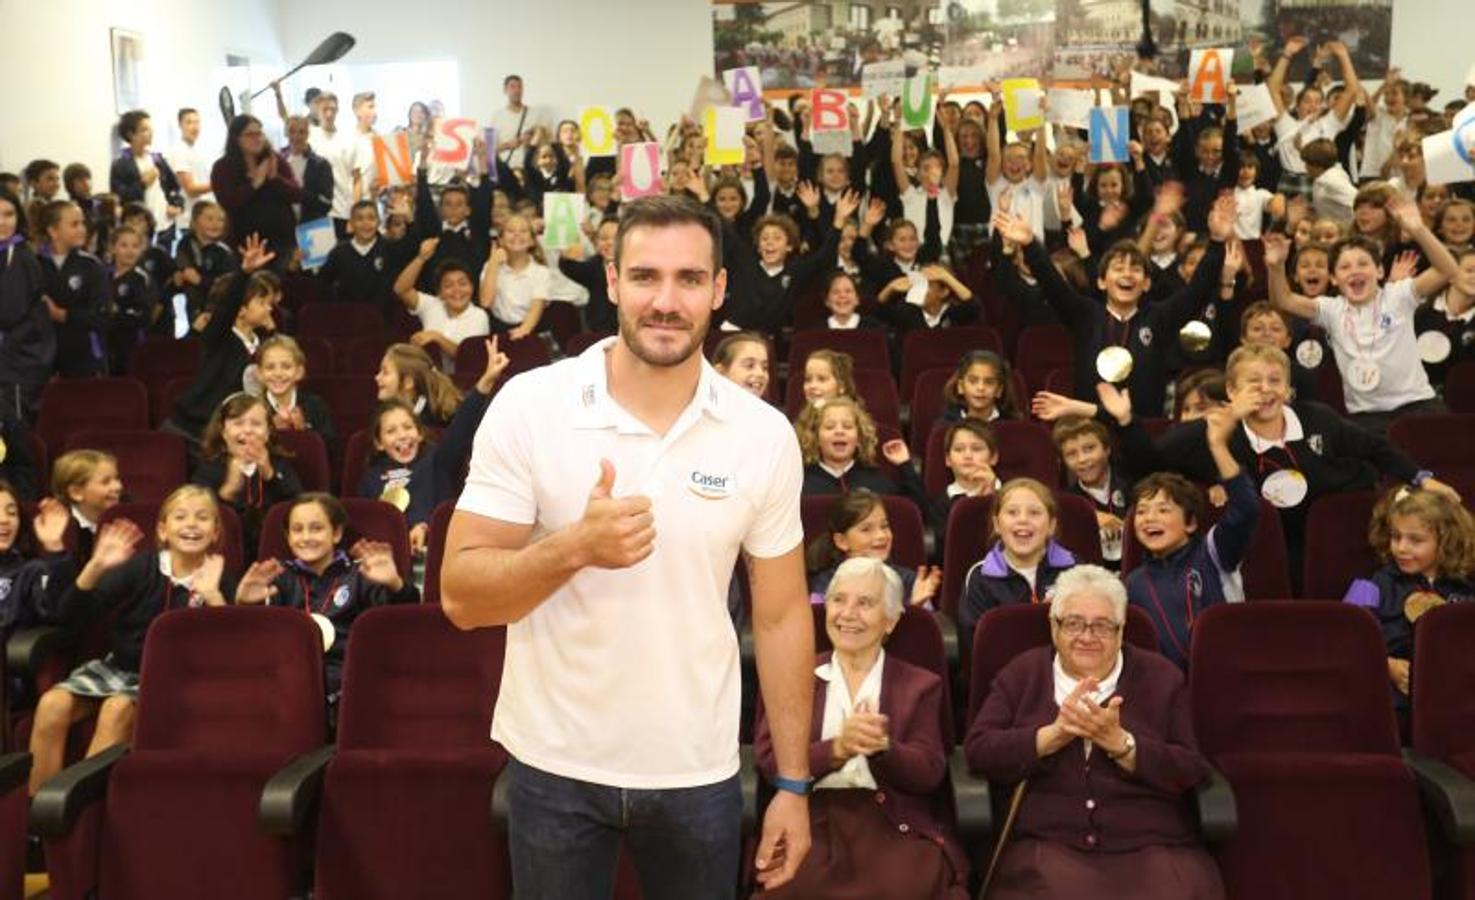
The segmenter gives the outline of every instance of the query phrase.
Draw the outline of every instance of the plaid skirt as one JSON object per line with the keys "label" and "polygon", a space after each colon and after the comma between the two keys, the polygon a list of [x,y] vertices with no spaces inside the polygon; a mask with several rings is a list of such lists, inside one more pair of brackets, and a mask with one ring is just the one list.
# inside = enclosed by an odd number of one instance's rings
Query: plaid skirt
{"label": "plaid skirt", "polygon": [[126,696],[136,700],[139,693],[139,674],[118,668],[109,657],[91,660],[75,668],[66,679],[56,686],[76,696],[101,699],[117,695]]}

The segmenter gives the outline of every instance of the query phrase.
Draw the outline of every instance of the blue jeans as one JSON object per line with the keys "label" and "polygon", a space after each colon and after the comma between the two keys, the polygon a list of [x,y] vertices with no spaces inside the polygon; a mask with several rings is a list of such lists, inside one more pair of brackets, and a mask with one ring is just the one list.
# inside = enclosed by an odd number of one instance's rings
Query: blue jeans
{"label": "blue jeans", "polygon": [[740,854],[741,796],[738,775],[714,784],[690,788],[655,790],[623,789],[574,780],[533,768],[512,759],[502,777],[510,778],[508,825],[514,892],[518,900],[609,900],[622,837],[636,867],[644,900],[729,900],[735,896]]}

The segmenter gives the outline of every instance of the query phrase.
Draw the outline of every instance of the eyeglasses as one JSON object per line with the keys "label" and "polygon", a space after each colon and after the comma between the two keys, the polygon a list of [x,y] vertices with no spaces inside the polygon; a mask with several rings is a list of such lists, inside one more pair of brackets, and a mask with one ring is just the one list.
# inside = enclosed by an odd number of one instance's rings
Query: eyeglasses
{"label": "eyeglasses", "polygon": [[1103,640],[1108,639],[1116,635],[1122,627],[1120,623],[1107,620],[1094,620],[1088,621],[1082,617],[1076,616],[1071,616],[1061,619],[1052,619],[1055,625],[1068,637],[1078,637],[1089,630],[1092,637]]}

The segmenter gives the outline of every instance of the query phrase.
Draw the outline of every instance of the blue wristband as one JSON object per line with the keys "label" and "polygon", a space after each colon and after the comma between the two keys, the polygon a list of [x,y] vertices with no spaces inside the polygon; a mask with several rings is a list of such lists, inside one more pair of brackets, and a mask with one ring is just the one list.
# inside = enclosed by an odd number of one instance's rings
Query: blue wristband
{"label": "blue wristband", "polygon": [[788,792],[802,796],[809,795],[811,788],[811,781],[804,779],[792,779],[779,776],[772,779],[774,787],[779,790]]}

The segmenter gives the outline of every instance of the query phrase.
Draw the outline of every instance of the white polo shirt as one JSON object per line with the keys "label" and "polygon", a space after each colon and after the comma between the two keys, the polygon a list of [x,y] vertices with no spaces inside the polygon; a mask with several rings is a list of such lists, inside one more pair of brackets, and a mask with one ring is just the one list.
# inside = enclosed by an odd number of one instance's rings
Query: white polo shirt
{"label": "white polo shirt", "polygon": [[1317,118],[1307,122],[1298,119],[1289,111],[1284,112],[1274,122],[1277,149],[1284,171],[1299,175],[1306,175],[1306,167],[1300,155],[1300,148],[1317,139],[1333,140],[1349,125],[1352,115],[1350,109],[1345,119],[1338,119],[1334,110],[1329,109]]}
{"label": "white polo shirt", "polygon": [[[1332,347],[1344,382],[1344,399],[1348,413],[1387,412],[1413,402],[1432,399],[1435,395],[1419,356],[1413,319],[1420,302],[1411,278],[1383,285],[1373,300],[1355,307],[1340,295],[1316,298],[1318,312],[1313,322],[1323,328]],[[1358,390],[1353,387],[1349,373],[1354,365],[1364,360],[1375,364],[1380,372],[1376,385],[1370,390]]]}
{"label": "white polo shirt", "polygon": [[[513,326],[519,325],[526,317],[534,301],[540,299],[547,301],[551,295],[552,276],[549,267],[539,263],[535,260],[529,260],[523,268],[518,270],[505,263],[498,268],[496,275],[496,297],[492,305],[492,314],[502,323]],[[483,278],[487,266],[493,265],[490,260],[484,265]]]}
{"label": "white polo shirt", "polygon": [[691,787],[719,782],[737,772],[740,681],[737,639],[726,608],[727,591],[740,548],[758,559],[780,556],[800,545],[803,467],[794,431],[781,413],[716,373],[704,360],[694,398],[665,436],[657,435],[614,402],[607,391],[606,354],[619,338],[608,338],[576,357],[516,376],[497,394],[476,434],[468,478],[457,509],[508,522],[533,525],[533,541],[580,520],[604,457],[616,467],[615,497],[643,494],[651,498],[656,534],[654,553],[635,567],[619,570],[584,568],[528,615],[508,626],[504,673],[491,735],[521,762],[558,775],[604,785],[644,789]]}
{"label": "white polo shirt", "polygon": [[[437,331],[458,345],[465,339],[490,335],[490,322],[485,310],[474,303],[470,304],[458,315],[452,316],[441,299],[434,295],[417,292],[418,301],[414,313],[426,330]],[[442,354],[442,370],[447,374],[454,374],[455,370],[453,355]]]}

